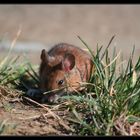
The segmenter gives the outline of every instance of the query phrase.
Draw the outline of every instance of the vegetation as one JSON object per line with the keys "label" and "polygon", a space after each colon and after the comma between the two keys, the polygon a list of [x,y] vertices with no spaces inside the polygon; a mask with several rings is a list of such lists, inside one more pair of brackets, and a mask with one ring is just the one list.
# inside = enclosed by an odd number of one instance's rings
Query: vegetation
{"label": "vegetation", "polygon": [[[88,83],[81,83],[82,85],[87,87],[87,89],[84,93],[80,93],[76,95],[69,95],[62,97],[63,101],[60,105],[55,105],[49,106],[51,112],[57,106],[57,109],[63,111],[68,110],[69,113],[65,116],[63,118],[69,122],[69,126],[74,130],[73,134],[76,135],[86,136],[89,135],[95,136],[96,135],[140,135],[140,72],[140,57],[134,65],[133,59],[135,48],[134,47],[129,59],[128,62],[124,62],[121,55],[114,49],[113,56],[110,56],[109,51],[109,47],[114,39],[114,35],[107,46],[103,52],[103,46],[99,47],[97,44],[97,49],[94,53],[87,44],[78,36],[81,41],[88,50],[90,54],[95,65],[94,70]],[[22,95],[30,88],[34,87],[38,87],[38,76],[36,66],[34,67],[29,61],[23,62],[18,63],[19,57],[18,55],[16,58],[11,59],[9,56],[12,49],[11,47],[6,58],[0,62],[0,85],[9,87],[16,91],[22,91]],[[2,132],[2,128],[5,129],[3,124],[1,121],[0,128],[1,128],[0,133]]]}

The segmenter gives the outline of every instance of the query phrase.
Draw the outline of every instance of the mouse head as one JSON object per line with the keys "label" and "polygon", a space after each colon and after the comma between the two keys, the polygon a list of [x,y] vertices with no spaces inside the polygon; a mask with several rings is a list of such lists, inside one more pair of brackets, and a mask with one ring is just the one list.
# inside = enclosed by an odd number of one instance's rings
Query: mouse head
{"label": "mouse head", "polygon": [[53,95],[55,90],[56,95],[57,94],[61,93],[67,92],[65,91],[71,92],[74,90],[72,89],[77,89],[79,86],[79,82],[81,82],[81,77],[79,71],[77,71],[76,66],[75,57],[73,54],[69,53],[65,53],[63,57],[54,57],[49,55],[47,51],[43,50],[42,49],[41,55],[41,59],[40,72],[39,70],[40,76],[40,88],[45,91],[47,91],[52,90],[53,92],[52,96]]}

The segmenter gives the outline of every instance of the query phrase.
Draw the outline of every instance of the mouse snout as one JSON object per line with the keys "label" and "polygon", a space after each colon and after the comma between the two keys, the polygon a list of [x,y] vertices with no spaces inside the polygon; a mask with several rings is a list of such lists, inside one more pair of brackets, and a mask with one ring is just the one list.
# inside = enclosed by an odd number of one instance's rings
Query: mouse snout
{"label": "mouse snout", "polygon": [[60,98],[62,95],[61,93],[48,93],[50,94],[45,94],[42,99],[42,103],[50,103],[48,104],[58,103]]}

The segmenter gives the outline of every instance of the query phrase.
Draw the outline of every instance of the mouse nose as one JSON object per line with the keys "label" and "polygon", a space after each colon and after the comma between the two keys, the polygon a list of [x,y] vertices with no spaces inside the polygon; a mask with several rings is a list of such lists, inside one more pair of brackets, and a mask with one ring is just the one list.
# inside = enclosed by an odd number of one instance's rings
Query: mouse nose
{"label": "mouse nose", "polygon": [[55,93],[50,93],[45,95],[44,95],[42,99],[42,103],[47,103],[52,104],[57,103],[58,99],[59,99],[59,95]]}

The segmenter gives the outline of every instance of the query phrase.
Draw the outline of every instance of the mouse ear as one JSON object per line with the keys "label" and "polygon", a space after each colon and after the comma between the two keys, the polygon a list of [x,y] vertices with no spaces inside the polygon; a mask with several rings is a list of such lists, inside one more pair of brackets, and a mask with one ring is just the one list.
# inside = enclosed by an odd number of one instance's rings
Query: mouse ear
{"label": "mouse ear", "polygon": [[42,62],[48,64],[53,58],[49,56],[48,52],[44,49],[43,49],[41,53],[40,59],[41,57]]}
{"label": "mouse ear", "polygon": [[62,69],[66,72],[70,72],[68,71],[72,70],[75,65],[75,56],[73,54],[67,53],[67,55],[66,53],[62,62]]}
{"label": "mouse ear", "polygon": [[46,50],[44,48],[41,53],[41,56],[40,57],[42,61],[46,61],[47,56],[46,55]]}
{"label": "mouse ear", "polygon": [[44,49],[43,49],[41,53],[41,56],[40,57],[43,63],[45,63],[50,66],[54,66],[55,65],[57,61],[53,56],[49,56],[48,52]]}

